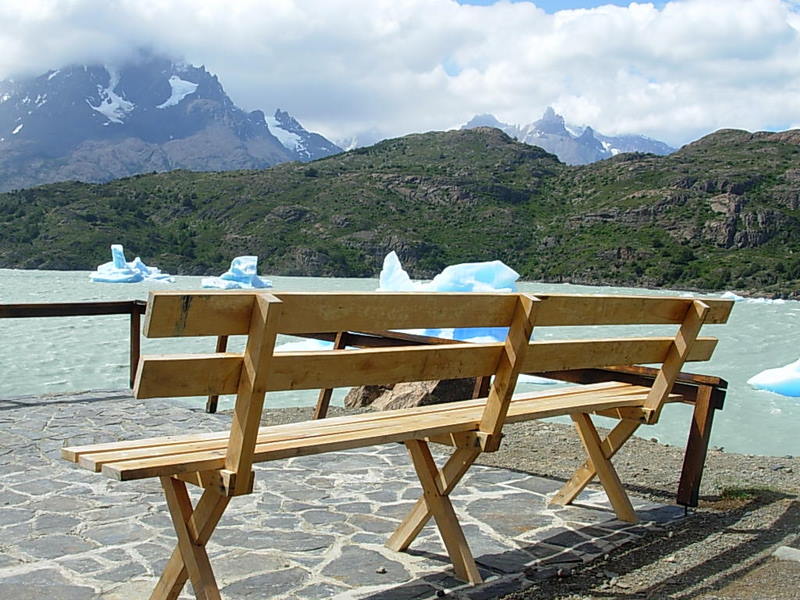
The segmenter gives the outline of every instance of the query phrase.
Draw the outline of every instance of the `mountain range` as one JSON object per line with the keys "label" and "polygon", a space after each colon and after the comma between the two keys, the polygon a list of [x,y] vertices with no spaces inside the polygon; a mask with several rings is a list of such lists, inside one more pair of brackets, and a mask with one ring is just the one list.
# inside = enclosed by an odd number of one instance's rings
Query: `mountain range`
{"label": "mountain range", "polygon": [[140,173],[184,169],[210,171],[263,168],[283,162],[312,160],[340,152],[340,148],[320,135],[308,132],[287,112],[278,109],[270,118],[259,110],[247,112],[236,106],[226,93],[218,78],[204,68],[175,62],[163,57],[148,55],[117,69],[102,65],[69,66],[25,79],[0,81],[0,191],[65,180],[100,182]]}
{"label": "mountain range", "polygon": [[606,159],[621,153],[638,152],[664,155],[672,153],[676,150],[663,142],[640,135],[606,136],[595,131],[590,126],[580,127],[566,124],[564,117],[548,107],[540,119],[526,125],[514,125],[501,122],[492,114],[484,114],[473,117],[462,129],[468,129],[478,127],[492,127],[500,129],[514,139],[527,144],[538,146],[558,156],[561,161],[571,165],[586,164]]}
{"label": "mountain range", "polygon": [[569,166],[540,148],[518,142],[496,128],[484,128],[410,135],[306,163],[288,162],[269,169],[218,173],[180,171],[140,175],[103,184],[59,183],[0,195],[0,268],[89,269],[108,260],[109,244],[122,242],[129,253],[174,274],[215,274],[226,269],[234,255],[258,255],[261,272],[271,275],[337,276],[375,276],[387,252],[395,250],[413,278],[429,278],[448,264],[499,259],[519,272],[524,280],[708,290],[727,290],[800,298],[800,130],[777,133],[722,130],[687,145],[667,156],[627,152],[589,165]]}

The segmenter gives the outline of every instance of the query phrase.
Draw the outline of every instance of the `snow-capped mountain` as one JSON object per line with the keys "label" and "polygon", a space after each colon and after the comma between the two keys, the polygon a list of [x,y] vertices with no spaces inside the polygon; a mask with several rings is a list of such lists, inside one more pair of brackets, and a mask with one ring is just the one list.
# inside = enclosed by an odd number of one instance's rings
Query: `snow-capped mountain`
{"label": "snow-capped mountain", "polygon": [[558,156],[560,160],[568,164],[586,164],[611,157],[622,152],[644,152],[662,155],[673,153],[675,149],[662,142],[640,135],[607,136],[600,134],[589,127],[577,127],[566,124],[564,118],[548,106],[541,119],[526,125],[514,125],[503,123],[490,114],[477,115],[461,128],[466,129],[484,126],[495,127],[522,142],[541,147]]}
{"label": "snow-capped mountain", "polygon": [[265,167],[292,160],[310,161],[342,150],[321,136],[307,131],[287,113],[280,111],[268,119],[262,111],[245,112],[233,103],[216,77],[203,67],[177,63],[161,57],[145,56],[141,60],[116,68],[101,65],[64,67],[35,77],[0,82],[0,191],[69,179],[101,181],[144,172],[171,170],[181,168],[193,170],[223,170]]}
{"label": "snow-capped mountain", "polygon": [[299,160],[311,160],[341,152],[344,150],[319,134],[308,132],[300,123],[287,112],[277,109],[274,116],[265,118],[269,128],[285,148],[296,154]]}

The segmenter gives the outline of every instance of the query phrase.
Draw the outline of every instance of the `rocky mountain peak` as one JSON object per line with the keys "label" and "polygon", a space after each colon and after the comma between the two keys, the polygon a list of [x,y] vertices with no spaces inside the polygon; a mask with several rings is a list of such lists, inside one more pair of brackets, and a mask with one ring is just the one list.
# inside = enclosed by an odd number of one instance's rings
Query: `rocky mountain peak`
{"label": "rocky mountain peak", "polygon": [[477,115],[461,128],[468,129],[487,126],[497,128],[521,142],[540,147],[558,156],[560,160],[568,164],[586,164],[609,158],[623,152],[642,152],[663,155],[673,153],[675,149],[662,142],[639,135],[608,136],[601,134],[590,126],[578,127],[567,124],[563,116],[556,113],[552,107],[547,107],[540,119],[526,125],[516,125],[503,123],[490,114]]}
{"label": "rocky mountain peak", "polygon": [[[222,170],[265,167],[291,160],[310,160],[341,151],[321,136],[309,133],[287,113],[279,111],[274,135],[262,111],[244,112],[230,99],[218,78],[203,66],[195,66],[150,53],[142,53],[135,59],[119,65],[68,65],[37,76],[0,82],[0,190],[9,189],[68,179],[100,181],[147,171],[164,171],[179,168],[194,170]],[[301,149],[281,133],[286,127],[294,136],[314,138]]]}

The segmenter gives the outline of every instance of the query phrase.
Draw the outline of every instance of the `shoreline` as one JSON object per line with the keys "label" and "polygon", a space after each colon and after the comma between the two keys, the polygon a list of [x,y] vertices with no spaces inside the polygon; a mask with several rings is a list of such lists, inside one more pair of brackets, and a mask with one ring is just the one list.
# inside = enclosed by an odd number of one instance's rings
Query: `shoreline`
{"label": "shoreline", "polygon": [[[800,290],[788,293],[770,293],[763,290],[745,290],[737,289],[711,290],[689,287],[682,288],[638,286],[630,283],[607,282],[555,279],[550,280],[517,280],[518,284],[534,285],[538,284],[553,285],[569,285],[591,287],[612,287],[651,292],[661,292],[675,294],[693,294],[715,296],[730,293],[744,300],[763,300],[768,302],[779,300],[800,302]],[[356,279],[365,280],[378,280],[378,275],[362,277],[343,276],[303,275],[284,275],[277,273],[262,273],[261,277],[304,278]],[[10,267],[0,266],[0,270],[69,273],[92,272],[94,268],[76,269],[45,269]],[[174,277],[210,277],[214,276],[207,273],[196,274],[175,272],[169,274]],[[421,278],[414,281],[429,281],[429,279]]]}

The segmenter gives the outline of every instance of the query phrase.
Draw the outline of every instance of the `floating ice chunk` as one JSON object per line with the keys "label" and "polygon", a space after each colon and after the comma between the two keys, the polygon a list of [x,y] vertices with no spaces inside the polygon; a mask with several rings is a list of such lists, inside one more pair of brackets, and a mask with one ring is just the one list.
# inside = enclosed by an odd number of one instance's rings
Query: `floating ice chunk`
{"label": "floating ice chunk", "polygon": [[156,280],[170,282],[174,282],[174,278],[155,267],[148,267],[138,256],[130,263],[125,260],[123,246],[118,244],[111,245],[112,261],[99,265],[96,270],[90,274],[90,281],[108,283],[134,283],[146,280]]}
{"label": "floating ice chunk", "polygon": [[245,289],[268,288],[272,287],[272,281],[257,276],[257,256],[241,256],[233,259],[231,263],[230,269],[218,277],[210,277],[201,279],[201,287],[206,288],[229,289]]}
{"label": "floating ice chunk", "polygon": [[[476,263],[466,263],[448,266],[429,282],[424,283],[412,281],[407,273],[402,267],[396,253],[392,251],[385,258],[379,280],[379,291],[475,292],[513,292],[517,290],[516,281],[519,277],[518,273],[500,261],[495,261]],[[507,334],[507,327],[491,328],[427,329],[420,333],[423,335],[468,341],[503,341]]]}
{"label": "floating ice chunk", "polygon": [[732,300],[736,302],[739,302],[745,300],[745,298],[730,291],[725,291],[721,296],[722,299]]}
{"label": "floating ice chunk", "polygon": [[785,304],[785,299],[774,299],[761,297],[755,298],[746,298],[729,291],[725,291],[721,296],[721,298],[735,301],[736,302],[745,302],[749,304],[776,304],[778,305]]}
{"label": "floating ice chunk", "polygon": [[800,360],[779,368],[767,369],[750,378],[747,383],[756,389],[771,391],[785,396],[796,397],[800,397]]}
{"label": "floating ice chunk", "polygon": [[516,281],[519,277],[518,273],[497,259],[496,261],[459,264],[446,267],[441,273],[435,276],[431,282],[424,284],[429,291],[454,292],[513,292],[517,290]]}
{"label": "floating ice chunk", "polygon": [[382,269],[379,278],[379,286],[378,291],[420,291],[422,284],[413,282],[406,271],[402,267],[397,254],[392,251],[385,256]]}

